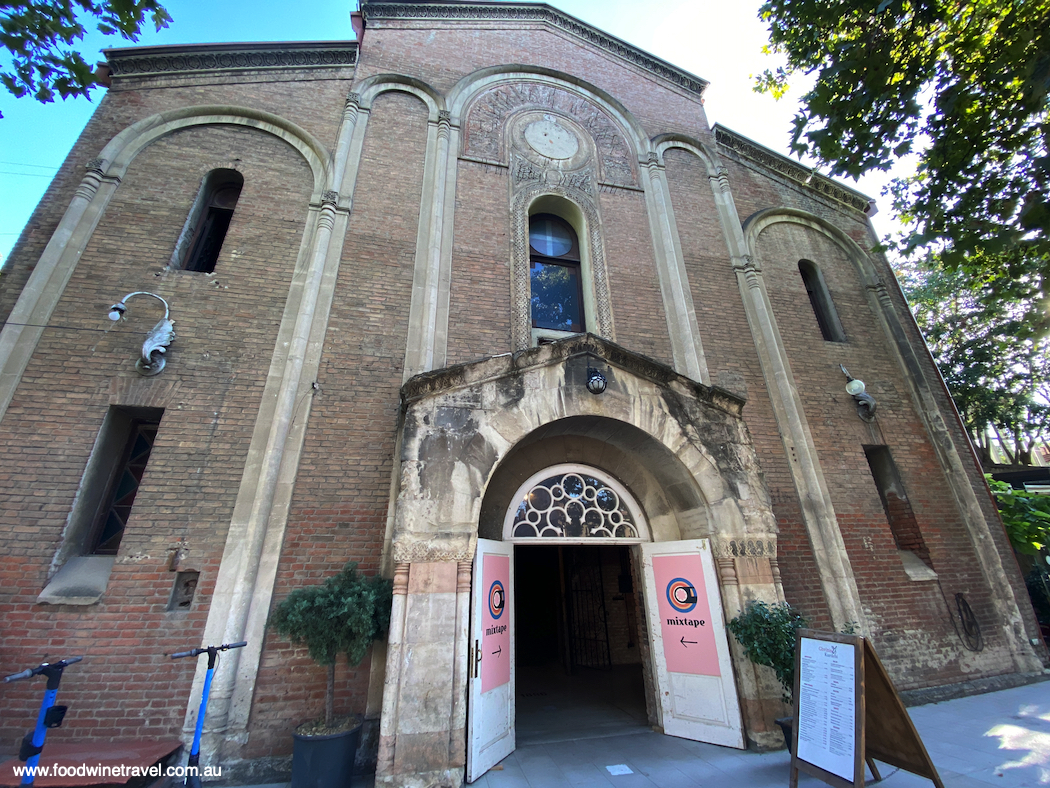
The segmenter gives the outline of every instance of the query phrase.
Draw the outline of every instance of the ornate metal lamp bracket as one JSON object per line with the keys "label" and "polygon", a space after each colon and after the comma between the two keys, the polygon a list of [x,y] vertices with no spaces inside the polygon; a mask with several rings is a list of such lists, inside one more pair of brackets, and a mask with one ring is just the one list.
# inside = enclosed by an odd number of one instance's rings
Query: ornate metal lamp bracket
{"label": "ornate metal lamp bracket", "polygon": [[167,347],[176,339],[173,322],[169,317],[170,312],[168,303],[162,297],[149,292],[137,291],[128,294],[110,308],[109,318],[114,321],[122,320],[127,310],[127,301],[134,296],[143,295],[157,299],[164,305],[165,315],[150,331],[142,345],[141,357],[136,361],[136,369],[142,376],[155,376],[163,370],[166,363],[165,355]]}
{"label": "ornate metal lamp bracket", "polygon": [[870,394],[866,393],[863,381],[853,378],[845,367],[840,363],[840,369],[847,378],[846,390],[852,397],[856,404],[858,416],[864,421],[869,423],[874,421],[877,407],[876,401]]}

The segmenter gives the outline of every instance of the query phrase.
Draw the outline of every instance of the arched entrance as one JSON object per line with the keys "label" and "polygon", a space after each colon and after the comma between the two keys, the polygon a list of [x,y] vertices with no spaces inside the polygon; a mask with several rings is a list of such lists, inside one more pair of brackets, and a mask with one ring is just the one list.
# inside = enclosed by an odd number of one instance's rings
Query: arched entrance
{"label": "arched entrance", "polygon": [[643,673],[644,619],[634,570],[640,558],[634,546],[650,540],[643,512],[629,491],[616,479],[598,468],[574,462],[542,469],[523,483],[512,499],[504,521],[503,542],[514,542],[515,614],[515,727],[517,744],[603,736],[650,726]]}
{"label": "arched entrance", "polygon": [[[776,527],[752,443],[741,418],[742,399],[684,378],[668,368],[591,335],[581,335],[536,348],[417,376],[404,385],[398,490],[387,553],[393,569],[394,592],[384,685],[378,771],[385,784],[404,785],[475,778],[514,747],[515,720],[516,556],[544,548],[548,556],[524,560],[535,588],[562,582],[566,554],[581,546],[613,547],[611,555],[598,558],[603,593],[619,596],[620,575],[630,575],[648,721],[672,735],[742,747],[744,712],[749,740],[766,736],[766,704],[779,710],[779,695],[769,691],[741,654],[731,663],[720,614],[736,615],[743,598],[782,599],[776,572]],[[563,616],[560,660],[574,646]],[[598,395],[586,387],[596,371],[609,385]],[[593,659],[581,646],[570,667]],[[553,631],[539,639],[559,643],[557,615]],[[707,663],[690,662],[706,642]],[[621,546],[627,550],[626,573],[620,565]],[[561,545],[561,562],[557,561],[550,545]],[[604,601],[625,607],[626,599]],[[570,600],[555,595],[555,606]]]}
{"label": "arched entrance", "polygon": [[[466,780],[471,783],[520,744],[608,736],[653,726],[678,736],[732,746],[743,747],[741,718],[708,540],[653,542],[644,511],[630,491],[610,473],[587,463],[555,464],[535,472],[519,485],[507,504],[500,540],[479,539],[473,571],[471,671],[469,685]],[[521,466],[512,452],[506,463]],[[498,483],[492,494],[502,499]],[[558,437],[562,445],[571,430]]]}

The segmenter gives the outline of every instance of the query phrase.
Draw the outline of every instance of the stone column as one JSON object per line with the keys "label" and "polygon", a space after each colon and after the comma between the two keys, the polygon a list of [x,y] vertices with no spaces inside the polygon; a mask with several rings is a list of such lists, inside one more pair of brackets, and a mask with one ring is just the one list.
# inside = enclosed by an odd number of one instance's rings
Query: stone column
{"label": "stone column", "polygon": [[[715,560],[724,612],[727,621],[735,617],[750,601],[759,600],[769,603],[779,601],[772,565],[775,561],[777,537],[774,533],[763,536],[750,535],[741,537],[724,536],[712,541],[712,550]],[[781,715],[784,709],[779,684],[769,668],[757,666],[748,657],[734,637],[730,636],[729,641],[745,732],[748,739],[762,749],[781,747],[782,738],[778,728],[770,724],[773,719]]]}
{"label": "stone column", "polygon": [[444,366],[447,349],[448,312],[451,286],[451,262],[458,140],[458,127],[453,126],[450,113],[439,109],[436,120],[430,120],[420,204],[415,268],[403,380],[407,380],[417,374]]}
{"label": "stone column", "polygon": [[654,253],[662,294],[667,325],[671,341],[675,371],[707,385],[711,383],[702,346],[693,302],[684,265],[680,242],[663,165],[657,153],[651,151],[639,169],[646,198],[647,210],[654,247]]}
{"label": "stone column", "polygon": [[[312,382],[316,379],[350,211],[350,196],[331,188],[323,193],[320,205],[310,205],[311,215],[284,312],[231,521],[204,632],[204,643],[248,641],[248,646],[225,655],[214,678],[201,750],[202,762],[208,765],[224,758],[236,760],[248,737],[248,724],[280,553],[311,406]],[[336,149],[341,157],[332,162],[328,184],[354,186],[360,144],[364,123],[358,124],[357,101],[352,93],[346,103]],[[188,742],[192,736],[204,677],[204,663],[199,664],[186,713],[182,736]]]}
{"label": "stone column", "polygon": [[775,417],[781,434],[790,471],[800,500],[802,519],[808,533],[823,592],[834,626],[841,630],[851,623],[863,634],[867,628],[859,593],[818,457],[787,355],[766,290],[760,266],[751,256],[736,209],[726,168],[720,167],[709,176],[724,234]]}
{"label": "stone column", "polygon": [[463,779],[465,752],[465,697],[461,699],[466,683],[466,616],[469,603],[469,562],[437,561],[396,565],[394,602],[390,631],[376,784],[401,788],[427,788],[438,785],[460,785]]}
{"label": "stone column", "polygon": [[25,370],[60,299],[82,253],[120,182],[120,178],[106,173],[108,162],[100,157],[87,162],[85,174],[72,200],[25,285],[0,334],[0,421],[4,417]]}

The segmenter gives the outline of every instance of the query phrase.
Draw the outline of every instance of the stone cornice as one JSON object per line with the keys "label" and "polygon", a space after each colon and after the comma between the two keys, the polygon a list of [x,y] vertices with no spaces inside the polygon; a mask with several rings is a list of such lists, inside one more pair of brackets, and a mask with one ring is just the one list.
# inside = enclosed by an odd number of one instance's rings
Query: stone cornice
{"label": "stone cornice", "polygon": [[564,364],[571,358],[584,355],[600,360],[664,389],[689,393],[698,401],[740,418],[746,401],[744,397],[716,386],[707,386],[681,375],[668,366],[602,338],[586,333],[517,352],[504,354],[418,374],[405,383],[401,390],[402,404],[409,404],[424,398],[463,389],[474,388],[486,381],[521,375],[530,369],[556,364]]}
{"label": "stone cornice", "polygon": [[113,77],[165,76],[220,71],[229,71],[350,67],[356,65],[358,53],[357,41],[331,42],[241,43],[107,49],[103,51]]}
{"label": "stone cornice", "polygon": [[364,2],[361,7],[365,22],[384,19],[393,20],[504,21],[520,21],[545,22],[574,35],[593,45],[624,59],[685,90],[701,96],[708,86],[708,82],[651,55],[640,49],[545,4],[511,2],[495,4],[459,2],[390,3],[380,2]]}
{"label": "stone cornice", "polygon": [[868,197],[808,168],[789,158],[764,147],[745,137],[722,126],[715,124],[714,131],[717,143],[722,146],[806,188],[847,207],[866,214],[870,201]]}

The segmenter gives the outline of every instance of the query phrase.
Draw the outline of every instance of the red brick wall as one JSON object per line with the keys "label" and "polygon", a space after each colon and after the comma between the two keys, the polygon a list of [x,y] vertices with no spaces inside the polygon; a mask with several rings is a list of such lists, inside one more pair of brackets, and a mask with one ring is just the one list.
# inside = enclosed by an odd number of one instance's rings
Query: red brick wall
{"label": "red brick wall", "polygon": [[447,365],[453,365],[512,350],[511,333],[512,308],[511,295],[511,242],[509,192],[506,168],[460,160],[457,181],[448,336]]}
{"label": "red brick wall", "polygon": [[[132,163],[77,268],[0,427],[0,515],[8,559],[0,573],[1,664],[15,669],[62,656],[85,655],[63,680],[60,701],[71,706],[65,725],[48,739],[174,736],[180,731],[194,671],[188,661],[172,662],[167,654],[199,643],[267,368],[300,243],[314,178],[298,154],[283,142],[256,130],[212,127],[179,131],[147,147]],[[99,604],[86,607],[36,605],[92,447],[109,405],[111,386],[161,390],[166,412],[106,593]],[[165,269],[205,171],[234,161],[245,177],[244,187],[213,276]],[[177,333],[164,374],[147,382],[132,368],[145,333],[162,314],[160,303],[142,296],[129,302],[128,321],[115,327],[106,318],[107,306],[135,289],[153,291],[169,300]],[[32,728],[41,689],[37,680],[5,688],[0,740],[8,750],[24,728]],[[202,571],[192,610],[171,614],[165,609],[175,576],[167,567],[169,549],[181,545],[185,552],[181,567]],[[138,404],[129,394],[116,401]]]}
{"label": "red brick wall", "polygon": [[658,276],[655,266],[652,238],[644,197],[640,192],[608,188],[600,194],[605,254],[607,262],[610,299],[617,343],[669,365],[673,365],[673,357]]}
{"label": "red brick wall", "polygon": [[671,86],[664,80],[615,56],[597,49],[571,34],[538,24],[523,22],[484,23],[474,26],[468,22],[444,23],[434,20],[422,22],[383,21],[369,24],[363,39],[361,59],[357,68],[357,80],[383,73],[397,73],[419,78],[445,94],[463,77],[479,69],[504,64],[519,64],[563,71],[588,82],[613,96],[635,115],[650,135],[673,131],[698,136],[709,136],[705,113],[697,96]]}
{"label": "red brick wall", "polygon": [[801,517],[801,506],[766,387],[729,251],[722,233],[709,174],[704,163],[692,153],[679,149],[670,149],[664,155],[668,183],[704,351],[712,382],[747,395],[743,418],[755,444],[779,527],[778,553],[785,592],[790,602],[800,608],[814,626],[829,628],[830,620],[809,538]]}
{"label": "red brick wall", "polygon": [[[164,655],[199,641],[304,226],[314,178],[292,147],[259,131],[225,126],[181,131],[153,144],[133,162],[72,278],[0,429],[0,525],[8,535],[8,560],[0,572],[0,664],[17,669],[49,657],[86,654],[63,682],[62,701],[71,705],[68,723],[53,738],[171,736],[180,731],[193,669]],[[853,266],[838,247],[814,231],[780,225],[763,232],[757,254],[880,653],[902,687],[942,683],[1006,669],[989,592],[898,362]],[[403,93],[377,98],[369,117],[364,152],[275,590],[277,600],[302,583],[319,581],[353,559],[368,573],[378,570],[390,499],[398,407],[413,277],[427,122],[424,104]],[[830,625],[798,499],[718,220],[706,170],[693,155],[673,150],[664,158],[711,381],[748,393],[745,419],[756,445],[780,528],[779,553],[786,594],[819,628]],[[518,62],[565,70],[615,95],[652,135],[677,131],[711,140],[699,100],[567,34],[527,24],[478,27],[382,23],[368,28],[358,78],[391,71],[420,78],[446,92],[473,69]],[[116,380],[164,390],[167,411],[106,596],[93,608],[35,606]],[[320,71],[289,81],[290,74],[215,79],[159,78],[126,85],[107,96],[42,202],[0,280],[0,317],[6,316],[80,180],[83,165],[125,126],[166,108],[225,103],[262,109],[293,120],[329,147],[334,146],[350,74]],[[449,364],[509,350],[511,317],[509,187],[505,169],[461,161],[458,170],[448,349]],[[606,189],[599,197],[617,343],[666,363],[672,358],[643,196],[634,191]],[[945,595],[966,593],[990,644],[982,668],[967,666],[938,585],[906,578],[861,447],[889,445]],[[325,675],[299,650],[272,638],[266,643],[253,706],[249,758],[288,753],[290,727],[320,710]],[[232,162],[245,174],[245,186],[214,276],[164,270],[204,173]],[[868,243],[864,220],[725,154],[741,220],[763,208],[792,204],[833,222],[858,242]],[[165,374],[147,383],[131,370],[137,344],[160,312],[147,298],[131,302],[130,321],[106,333],[105,307],[132,290],[152,290],[170,299],[178,333]],[[822,339],[796,266],[802,256],[820,266],[850,341],[830,344]],[[0,746],[7,747],[33,722],[39,687],[24,684],[5,688]],[[183,567],[203,572],[194,605],[187,614],[164,611],[174,576],[166,567],[170,547],[187,546]],[[879,404],[879,420],[872,428],[858,420],[838,363],[865,380]],[[363,711],[369,664],[338,670],[339,711]],[[996,517],[975,467],[969,476],[988,518]],[[1001,553],[1011,561],[1002,530],[993,529]],[[963,432],[951,421],[954,439],[965,457]],[[915,326],[905,322],[911,340],[922,348]],[[906,319],[906,307],[891,287],[897,310]],[[1026,598],[1018,577],[1011,576],[1019,600]]]}
{"label": "red brick wall", "polygon": [[[393,470],[394,442],[410,304],[427,127],[427,108],[416,98],[403,93],[385,93],[376,100],[369,118],[361,165],[318,377],[320,392],[314,398],[276,582],[275,603],[300,585],[317,583],[353,559],[366,575],[379,572]],[[252,710],[251,735],[245,758],[290,754],[291,730],[299,723],[322,715],[324,708],[325,674],[303,651],[268,633]],[[370,662],[349,670],[341,658],[337,672],[336,714],[364,713]]]}

